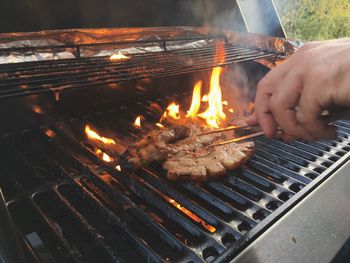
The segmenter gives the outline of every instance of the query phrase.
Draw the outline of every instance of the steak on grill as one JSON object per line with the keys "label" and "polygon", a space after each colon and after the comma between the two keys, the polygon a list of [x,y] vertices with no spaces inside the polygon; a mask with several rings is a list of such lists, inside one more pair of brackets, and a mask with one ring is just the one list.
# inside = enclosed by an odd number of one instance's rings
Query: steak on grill
{"label": "steak on grill", "polygon": [[235,143],[212,147],[210,145],[215,142],[221,141],[226,138],[223,133],[216,133],[200,136],[205,130],[197,125],[193,124],[187,126],[176,126],[163,130],[152,131],[148,133],[138,142],[129,148],[128,154],[130,162],[137,167],[142,167],[155,161],[160,162],[164,162],[163,167],[167,171],[167,178],[171,180],[206,180],[209,178],[221,176],[225,174],[227,169],[236,169],[245,163],[252,155],[254,151],[254,142]]}
{"label": "steak on grill", "polygon": [[168,171],[167,178],[171,180],[185,180],[189,179],[194,180],[206,180],[209,178],[215,178],[226,174],[226,169],[236,169],[246,163],[253,154],[254,150],[254,142],[246,142],[244,143],[235,143],[212,147],[207,145],[191,150],[185,150],[175,153],[170,153],[166,161],[164,162],[163,167]]}

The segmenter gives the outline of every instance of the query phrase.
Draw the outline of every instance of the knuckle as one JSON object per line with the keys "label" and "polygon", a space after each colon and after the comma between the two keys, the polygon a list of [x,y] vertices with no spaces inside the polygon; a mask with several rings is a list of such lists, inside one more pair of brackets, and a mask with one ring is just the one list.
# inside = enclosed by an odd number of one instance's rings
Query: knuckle
{"label": "knuckle", "polygon": [[310,120],[310,118],[303,112],[305,111],[298,110],[296,113],[296,118],[299,123],[303,125],[307,124]]}
{"label": "knuckle", "polygon": [[271,96],[270,100],[268,102],[268,106],[271,111],[275,114],[278,114],[280,110],[281,112],[282,110],[282,105],[280,101],[277,97],[278,96]]}

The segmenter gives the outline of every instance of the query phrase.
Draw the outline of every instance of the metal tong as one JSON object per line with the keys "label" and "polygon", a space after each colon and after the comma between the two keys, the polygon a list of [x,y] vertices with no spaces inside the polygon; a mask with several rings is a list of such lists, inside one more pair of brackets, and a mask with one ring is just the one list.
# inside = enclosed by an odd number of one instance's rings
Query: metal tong
{"label": "metal tong", "polygon": [[[243,141],[264,135],[264,133],[258,125],[252,125],[254,126],[246,125],[239,125],[237,126],[232,126],[210,131],[205,133],[200,134],[200,136],[205,135],[222,132],[231,131],[242,131],[246,130],[249,131],[250,129],[250,133],[226,141],[215,143],[209,146],[219,146],[231,143],[235,143]],[[343,108],[338,110],[330,112],[328,111],[323,111],[321,114],[321,118],[330,125],[333,125],[334,122],[341,119],[350,119],[350,108]],[[277,131],[278,133],[282,133],[284,131],[279,127],[278,126]]]}

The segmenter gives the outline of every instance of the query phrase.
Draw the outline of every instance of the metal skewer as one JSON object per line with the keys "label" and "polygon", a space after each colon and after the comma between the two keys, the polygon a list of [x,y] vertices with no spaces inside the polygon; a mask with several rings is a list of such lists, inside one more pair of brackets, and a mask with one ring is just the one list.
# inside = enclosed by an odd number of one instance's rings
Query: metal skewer
{"label": "metal skewer", "polygon": [[229,140],[221,142],[220,142],[210,145],[210,147],[221,146],[227,144],[239,142],[245,140],[250,139],[261,136],[265,133],[262,131],[258,131],[260,132],[257,132],[250,134],[239,137]]}
{"label": "metal skewer", "polygon": [[229,131],[234,130],[238,130],[252,128],[256,128],[260,126],[256,125],[252,125],[254,126],[246,125],[242,125],[234,126],[236,125],[232,126],[231,126],[223,128],[210,131],[202,133],[197,136],[200,136],[207,135],[216,133]]}
{"label": "metal skewer", "polygon": [[[331,112],[325,111],[321,113],[321,118],[330,125],[332,125],[336,120],[343,119],[350,119],[350,109],[346,108],[347,109],[339,109],[335,111]],[[226,144],[239,142],[245,140],[250,139],[264,135],[263,131],[259,128],[259,130],[249,134],[242,136],[229,140],[216,143],[215,143],[209,146],[211,147],[224,145]],[[216,133],[233,130],[238,130],[243,129],[254,128],[260,127],[257,125],[251,126],[247,125],[244,125],[240,126],[232,126],[220,129],[215,130],[200,134],[200,135],[204,135]],[[277,129],[277,133],[282,133],[282,130],[279,126]]]}

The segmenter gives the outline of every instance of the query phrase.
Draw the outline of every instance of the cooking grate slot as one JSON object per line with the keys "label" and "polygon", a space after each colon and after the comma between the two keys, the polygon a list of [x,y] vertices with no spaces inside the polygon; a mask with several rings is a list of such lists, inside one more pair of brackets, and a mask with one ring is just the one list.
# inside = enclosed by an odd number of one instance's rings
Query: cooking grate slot
{"label": "cooking grate slot", "polygon": [[[34,204],[28,199],[21,199],[23,200],[13,201],[8,204],[8,208],[15,223],[19,231],[24,238],[26,235],[35,233],[42,241],[49,251],[55,258],[57,261],[68,262],[77,262],[81,257],[80,252],[71,247],[68,243],[64,241],[51,223],[41,216]],[[33,249],[33,256],[39,257],[35,254],[39,254]]]}
{"label": "cooking grate slot", "polygon": [[[339,146],[337,143],[310,145],[305,142],[290,144],[276,140],[258,138],[256,154],[247,165],[218,180],[199,183],[189,182],[171,182],[165,179],[165,171],[157,164],[143,170],[132,170],[120,163],[122,171],[115,170],[115,162],[107,163],[100,160],[90,149],[94,146],[83,138],[84,123],[91,121],[96,129],[108,129],[110,124],[100,114],[71,122],[66,121],[51,127],[52,133],[47,133],[47,127],[40,131],[28,131],[22,135],[14,134],[1,141],[4,146],[1,151],[10,151],[7,157],[11,164],[19,163],[18,167],[10,168],[15,177],[10,177],[9,184],[18,177],[17,173],[25,172],[38,181],[28,189],[25,195],[19,186],[17,194],[27,196],[35,195],[33,201],[25,201],[29,208],[34,211],[50,233],[67,251],[76,251],[71,257],[75,259],[86,259],[94,250],[102,258],[113,261],[123,260],[130,257],[130,253],[136,250],[141,262],[147,258],[157,262],[164,261],[178,262],[185,261],[201,262],[205,260],[210,261],[240,239],[243,235],[251,230],[311,181],[312,175],[316,177],[326,168],[322,164],[333,156],[339,159],[339,155],[334,154]],[[29,233],[36,232],[55,259],[59,257],[37,228],[32,226]],[[281,155],[273,151],[274,148],[294,150]],[[24,237],[27,233],[19,221],[19,228]],[[120,139],[120,130],[109,129]],[[123,135],[127,137],[132,128],[127,128]],[[322,151],[321,156],[316,155],[316,151]],[[82,231],[81,237],[75,237]],[[81,244],[83,238],[87,243]],[[111,115],[108,119],[113,122]]]}

